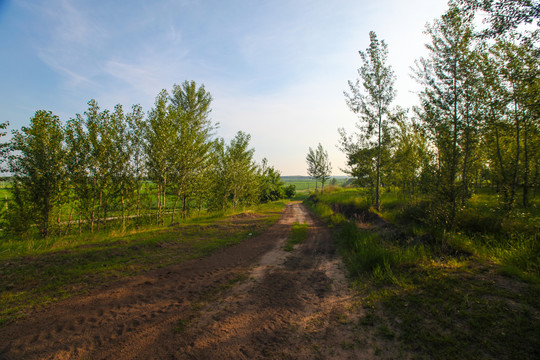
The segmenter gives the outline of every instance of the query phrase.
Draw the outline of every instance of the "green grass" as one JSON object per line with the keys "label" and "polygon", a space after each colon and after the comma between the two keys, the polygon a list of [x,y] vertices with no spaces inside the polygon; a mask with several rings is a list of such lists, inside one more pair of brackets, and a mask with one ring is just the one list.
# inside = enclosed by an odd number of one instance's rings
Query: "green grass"
{"label": "green grass", "polygon": [[285,202],[280,201],[262,205],[238,214],[228,213],[195,218],[174,226],[150,227],[123,234],[115,232],[105,232],[39,240],[0,240],[0,324],[9,322],[26,314],[30,309],[42,306],[78,294],[86,292],[104,283],[120,278],[137,274],[151,269],[180,263],[188,259],[206,256],[218,249],[232,245],[257,235],[262,232],[279,218]]}
{"label": "green grass", "polygon": [[294,246],[303,242],[307,236],[308,230],[308,224],[293,223],[290,234],[288,238],[284,247],[284,251],[292,251],[294,248]]}
{"label": "green grass", "polygon": [[[296,186],[297,191],[309,190],[314,191],[316,184],[315,179],[305,176],[282,176],[281,179],[286,185],[293,184]],[[341,177],[336,177],[337,185],[342,186],[347,180],[347,178],[340,176]],[[325,183],[325,187],[330,184],[331,178]],[[317,184],[319,190],[321,186],[320,180]]]}
{"label": "green grass", "polygon": [[[371,334],[382,341],[394,341],[413,358],[438,359],[533,359],[540,358],[540,273],[540,255],[538,210],[536,198],[528,209],[516,208],[509,214],[503,212],[495,195],[485,192],[475,195],[459,213],[451,229],[440,228],[430,218],[438,205],[430,204],[423,199],[407,200],[394,193],[385,192],[382,197],[382,213],[374,211],[364,190],[347,189],[309,199],[305,202],[330,225],[355,287],[361,298],[359,305],[365,309],[356,326],[371,330]],[[380,224],[371,229],[361,229],[354,223],[359,219]]]}
{"label": "green grass", "polygon": [[538,358],[540,347],[540,341],[537,335],[540,331],[540,321],[538,315],[540,304],[538,300],[539,290],[538,286],[522,286],[518,284],[510,284],[491,274],[489,266],[483,266],[465,261],[452,264],[445,262],[430,264],[420,264],[401,271],[402,285],[389,290],[375,289],[364,301],[369,304],[371,299],[374,307],[378,308],[385,320],[399,334],[398,339],[406,349],[415,353],[420,358],[455,359],[476,359],[481,358],[504,359],[529,359]]}

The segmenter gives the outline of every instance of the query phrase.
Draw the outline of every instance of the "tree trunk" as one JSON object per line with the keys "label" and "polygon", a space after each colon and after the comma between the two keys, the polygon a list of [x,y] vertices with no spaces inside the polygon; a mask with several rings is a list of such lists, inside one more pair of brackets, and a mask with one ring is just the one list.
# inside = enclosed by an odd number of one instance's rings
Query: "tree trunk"
{"label": "tree trunk", "polygon": [[507,180],[506,171],[504,166],[503,161],[500,145],[500,138],[498,128],[495,124],[496,146],[497,156],[499,163],[499,168],[500,174],[503,184],[502,188],[504,203],[508,205],[509,199],[508,200],[509,193],[508,195]]}
{"label": "tree trunk", "polygon": [[126,227],[125,224],[126,217],[125,216],[125,204],[123,190],[121,190],[121,196],[122,214],[122,232],[125,232]]}
{"label": "tree trunk", "polygon": [[515,195],[517,186],[517,178],[519,165],[520,149],[520,128],[518,111],[517,100],[514,99],[515,116],[516,136],[516,154],[514,162],[514,169],[511,188],[510,199],[510,209],[513,205],[515,199]]}
{"label": "tree trunk", "polygon": [[454,93],[453,125],[453,132],[452,155],[452,159],[451,168],[449,174],[450,199],[451,201],[451,213],[450,222],[453,223],[456,215],[456,191],[454,182],[456,177],[457,169],[458,151],[457,147],[458,139],[458,111],[457,107],[458,103],[457,86],[457,82],[455,79],[456,65],[454,65],[454,79],[453,83]]}
{"label": "tree trunk", "polygon": [[78,221],[79,235],[82,234],[82,227],[81,210],[81,200],[79,196],[78,201],[79,206],[78,211]]}
{"label": "tree trunk", "polygon": [[469,157],[471,148],[470,143],[470,125],[468,116],[469,115],[467,110],[467,126],[465,130],[465,150],[463,162],[462,179],[461,205],[464,206],[468,197],[468,175]]}
{"label": "tree trunk", "polygon": [[183,193],[182,206],[182,219],[186,219],[187,212],[186,203],[187,203],[186,201],[188,197],[186,192]]}
{"label": "tree trunk", "polygon": [[61,188],[59,183],[58,186],[58,190],[57,188],[58,194],[58,208],[57,223],[58,231],[60,235],[62,233],[61,228],[61,222],[60,224],[61,216],[62,203],[61,200]]}
{"label": "tree trunk", "polygon": [[70,212],[68,220],[66,227],[65,233],[65,236],[68,235],[70,229],[72,217],[74,206],[74,200],[71,204],[70,208]]}
{"label": "tree trunk", "polygon": [[162,192],[163,190],[162,201],[162,205],[161,210],[162,214],[160,217],[161,223],[163,226],[164,222],[164,218],[166,211],[166,192],[167,180],[165,176],[164,178],[163,187]]}
{"label": "tree trunk", "polygon": [[529,169],[528,146],[528,126],[527,121],[524,121],[523,126],[524,133],[523,142],[524,140],[523,149],[524,154],[523,173],[523,194],[522,203],[524,208],[527,208],[529,204],[528,198],[529,182]]}
{"label": "tree trunk", "polygon": [[94,225],[95,207],[96,197],[95,188],[96,184],[94,179],[94,188],[92,204],[91,219],[91,233],[93,233],[94,229]]}
{"label": "tree trunk", "polygon": [[380,183],[381,185],[380,176],[381,154],[381,136],[382,116],[381,109],[379,109],[378,130],[378,147],[377,151],[376,172],[376,195],[375,207],[377,211],[380,211]]}
{"label": "tree trunk", "polygon": [[180,198],[180,191],[178,191],[174,202],[173,209],[171,217],[171,225],[174,224],[175,212],[179,198]]}
{"label": "tree trunk", "polygon": [[100,190],[99,195],[99,203],[97,213],[97,232],[101,231],[100,230],[101,214],[100,215],[102,203],[102,190]]}
{"label": "tree trunk", "polygon": [[43,208],[41,210],[42,214],[41,235],[44,239],[48,236],[49,228],[49,222],[50,204],[49,199],[50,193],[48,194],[44,194],[45,199]]}
{"label": "tree trunk", "polygon": [[161,189],[161,185],[159,184],[158,183],[156,187],[157,193],[157,200],[156,219],[156,224],[159,224],[160,222],[160,211],[162,202],[161,199],[162,192]]}
{"label": "tree trunk", "polygon": [[140,187],[141,185],[139,181],[137,180],[136,186],[137,190],[136,202],[137,202],[136,207],[136,211],[137,219],[140,215]]}
{"label": "tree trunk", "polygon": [[109,207],[109,196],[105,196],[102,208],[103,206],[103,223],[105,227],[107,223],[107,219]]}

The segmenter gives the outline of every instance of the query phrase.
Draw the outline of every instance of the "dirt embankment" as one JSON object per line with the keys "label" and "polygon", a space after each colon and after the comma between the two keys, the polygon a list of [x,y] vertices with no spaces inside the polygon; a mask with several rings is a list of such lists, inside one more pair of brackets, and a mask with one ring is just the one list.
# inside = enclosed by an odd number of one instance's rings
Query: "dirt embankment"
{"label": "dirt embankment", "polygon": [[[215,253],[209,257],[158,270],[124,281],[106,285],[89,295],[71,299],[37,312],[31,317],[0,329],[0,359],[261,359],[265,358],[286,359],[327,359],[368,358],[373,355],[351,346],[359,335],[354,329],[359,310],[351,311],[352,295],[348,290],[343,268],[328,230],[300,204],[294,203],[286,208],[280,220],[263,234]],[[282,248],[294,222],[309,223],[308,238],[292,252],[285,252]]]}

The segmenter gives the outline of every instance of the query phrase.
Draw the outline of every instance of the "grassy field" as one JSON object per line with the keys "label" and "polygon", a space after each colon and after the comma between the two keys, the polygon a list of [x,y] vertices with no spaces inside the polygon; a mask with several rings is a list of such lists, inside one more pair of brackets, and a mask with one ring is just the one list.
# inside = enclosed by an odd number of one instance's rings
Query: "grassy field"
{"label": "grassy field", "polygon": [[[296,190],[299,191],[311,190],[311,191],[315,190],[315,179],[307,176],[284,176],[280,179],[287,185],[292,184],[296,186]],[[335,177],[338,186],[342,186],[347,181],[347,177],[341,176],[337,176]],[[324,186],[329,185],[333,177],[331,177]],[[318,182],[318,188],[320,189],[322,183]]]}
{"label": "grassy field", "polygon": [[220,248],[226,247],[260,233],[277,220],[286,202],[279,201],[243,210],[248,216],[235,216],[231,213],[194,218],[182,223],[171,226],[149,227],[124,234],[113,232],[105,232],[26,241],[14,240],[0,240],[0,324],[4,324],[22,316],[32,309],[78,294],[86,292],[102,284],[120,278],[137,274],[151,269],[180,263],[188,259],[203,257]]}
{"label": "grassy field", "polygon": [[[412,354],[413,358],[440,359],[540,359],[540,245],[538,240],[540,204],[537,197],[529,209],[516,209],[509,214],[502,213],[496,195],[485,192],[475,195],[460,213],[453,227],[445,230],[434,224],[440,210],[424,201],[406,201],[391,193],[384,193],[381,213],[374,212],[363,190],[347,189],[333,192],[308,202],[312,209],[330,224],[360,299],[358,305],[364,314],[358,322],[357,327],[377,338],[375,354],[381,354],[383,346],[399,349],[401,355]],[[358,221],[366,225],[357,226]]]}

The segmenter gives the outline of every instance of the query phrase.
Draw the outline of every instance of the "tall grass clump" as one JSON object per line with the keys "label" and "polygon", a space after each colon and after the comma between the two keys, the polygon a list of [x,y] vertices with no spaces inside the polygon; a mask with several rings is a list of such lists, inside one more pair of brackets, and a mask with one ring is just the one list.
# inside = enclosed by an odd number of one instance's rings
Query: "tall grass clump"
{"label": "tall grass clump", "polygon": [[347,265],[352,276],[357,277],[366,273],[373,273],[374,270],[387,268],[395,264],[393,253],[381,244],[378,234],[365,231],[358,230],[355,224],[351,222],[347,222],[342,225],[342,228],[339,234],[341,248]]}

